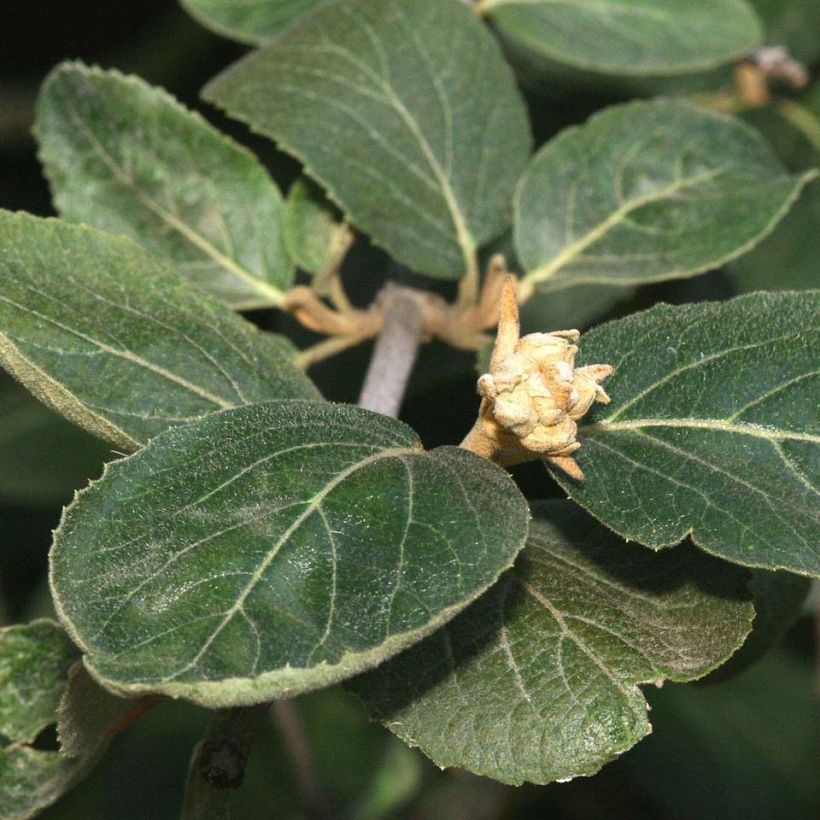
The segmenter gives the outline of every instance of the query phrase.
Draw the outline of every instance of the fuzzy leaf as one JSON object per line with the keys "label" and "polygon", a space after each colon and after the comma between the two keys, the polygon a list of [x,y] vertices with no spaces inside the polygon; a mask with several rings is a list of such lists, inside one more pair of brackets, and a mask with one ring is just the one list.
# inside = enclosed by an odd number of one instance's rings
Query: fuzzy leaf
{"label": "fuzzy leaf", "polygon": [[221,35],[243,42],[254,44],[260,44],[275,37],[285,29],[320,5],[326,4],[329,0],[255,0],[249,4],[246,0],[181,0],[183,7],[201,23]]}
{"label": "fuzzy leaf", "polygon": [[0,363],[40,399],[66,417],[100,437],[129,450],[172,425],[185,423],[213,411],[272,398],[316,398],[315,387],[290,361],[288,343],[274,336],[262,333],[222,305],[191,290],[157,259],[128,240],[82,226],[0,211]]}
{"label": "fuzzy leaf", "polygon": [[284,219],[284,239],[289,252],[296,264],[307,273],[318,274],[334,256],[349,229],[339,218],[335,209],[317,185],[307,178],[303,177],[295,182],[289,191],[285,204]]}
{"label": "fuzzy leaf", "polygon": [[739,564],[820,576],[820,434],[817,409],[820,404],[820,382],[817,359],[820,330],[820,291],[751,294],[727,302],[658,307],[596,328],[580,341],[584,362],[606,361],[616,368],[605,384],[613,403],[596,406],[578,427],[582,447],[576,455],[586,477],[578,483],[556,472],[555,477],[574,499],[622,536],[656,549],[676,544],[689,533],[701,548]]}
{"label": "fuzzy leaf", "polygon": [[547,291],[582,284],[628,285],[690,276],[714,268],[748,250],[774,228],[802,189],[816,174],[812,171],[796,176],[787,174],[761,137],[741,121],[678,101],[662,100],[618,105],[592,117],[585,125],[568,129],[551,141],[533,158],[517,189],[515,235],[518,256],[526,271],[525,284]]}
{"label": "fuzzy leaf", "polygon": [[80,654],[58,625],[50,621],[40,620],[27,625],[14,626],[0,630],[0,820],[24,820],[34,816],[57,799],[88,771],[103,747],[98,746],[80,759],[69,759],[57,751],[41,750],[30,745],[41,731],[56,722],[58,705],[67,685],[68,670]]}
{"label": "fuzzy leaf", "polygon": [[213,415],[160,436],[135,455],[109,465],[103,479],[81,493],[64,515],[52,553],[52,585],[60,617],[86,653],[86,666],[104,685],[124,695],[157,692],[215,706],[255,703],[322,687],[379,663],[434,630],[479,595],[512,563],[526,536],[528,512],[523,498],[506,472],[458,447],[424,452],[415,434],[400,422],[356,408],[322,403],[285,401],[256,405]]}
{"label": "fuzzy leaf", "polygon": [[698,678],[722,662],[742,643],[754,612],[744,596],[745,572],[686,548],[658,555],[625,543],[569,502],[553,501],[540,506],[525,547],[512,571],[474,605],[427,640],[350,684],[374,716],[413,746],[418,746],[440,766],[456,766],[509,783],[545,783],[593,773],[650,732],[646,702],[637,684]]}
{"label": "fuzzy leaf", "polygon": [[572,0],[479,0],[478,7],[507,39],[555,62],[595,72],[627,76],[680,74],[715,68],[743,56],[761,43],[762,26],[755,12],[745,0],[597,0],[591,3]]}
{"label": "fuzzy leaf", "polygon": [[206,87],[205,97],[298,157],[355,224],[407,266],[433,276],[455,280],[475,265],[475,248],[498,235],[509,225],[512,190],[528,158],[531,143],[526,113],[511,72],[492,38],[470,10],[456,0],[381,0],[341,0],[322,7],[269,46],[239,62]]}
{"label": "fuzzy leaf", "polygon": [[51,621],[41,620],[27,625],[8,627],[0,630],[0,735],[16,743],[32,743],[42,730],[55,722],[57,708],[66,685],[68,667],[79,657],[79,653],[60,627]]}
{"label": "fuzzy leaf", "polygon": [[36,132],[41,148],[40,154],[55,197],[55,204],[64,217],[128,236],[173,263],[174,268],[205,291],[239,310],[279,304],[293,277],[293,266],[284,248],[281,223],[283,204],[279,190],[250,152],[228,138],[162,90],[133,77],[67,62],[54,70],[45,83],[38,102]]}

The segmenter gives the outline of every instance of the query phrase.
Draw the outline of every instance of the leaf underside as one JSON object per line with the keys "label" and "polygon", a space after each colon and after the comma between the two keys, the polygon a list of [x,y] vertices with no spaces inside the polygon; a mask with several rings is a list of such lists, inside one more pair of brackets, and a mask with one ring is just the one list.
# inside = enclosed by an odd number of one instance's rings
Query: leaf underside
{"label": "leaf underside", "polygon": [[434,630],[491,585],[523,546],[528,520],[527,504],[506,472],[464,450],[448,446],[426,453],[405,424],[352,407],[311,402],[271,402],[216,414],[158,437],[140,452],[115,464],[65,512],[51,555],[52,590],[62,619],[86,653],[86,666],[105,686],[122,693],[160,692],[214,706],[259,702],[324,686],[375,665]]}
{"label": "leaf underside", "polygon": [[183,6],[201,23],[219,34],[243,42],[254,44],[261,44],[275,37],[302,17],[321,5],[325,4],[330,0],[259,0],[249,3],[244,0],[181,0]]}
{"label": "leaf underside", "polygon": [[626,76],[645,75],[653,76],[681,74],[715,68],[745,55],[762,42],[762,26],[754,11],[745,0],[600,0],[591,3],[574,0],[484,0],[482,5],[488,17],[506,39],[539,55],[569,66],[596,72]]}
{"label": "leaf underside", "polygon": [[197,294],[159,260],[129,240],[56,220],[0,211],[0,363],[40,399],[73,422],[128,451],[171,426],[183,424],[211,412],[253,402],[277,398],[317,398],[312,382],[290,362],[290,345],[285,340],[260,331],[216,301]]}
{"label": "leaf underside", "polygon": [[173,265],[175,270],[206,292],[238,310],[280,304],[283,292],[292,283],[293,267],[284,246],[282,234],[282,198],[277,187],[251,153],[215,129],[200,116],[186,109],[167,93],[136,78],[68,62],[56,68],[45,82],[38,101],[36,131],[40,147],[40,156],[53,191],[56,206],[64,217],[132,238]]}
{"label": "leaf underside", "polygon": [[348,684],[375,717],[410,744],[419,747],[441,767],[456,766],[512,784],[549,782],[590,774],[650,732],[646,702],[637,684],[699,678],[727,658],[747,635],[753,613],[745,588],[746,572],[687,548],[659,554],[623,542],[570,502],[554,501],[539,505],[525,548],[515,565],[486,595],[438,632],[388,663]]}
{"label": "leaf underside", "polygon": [[578,429],[583,446],[576,455],[586,477],[577,483],[556,472],[554,476],[572,497],[620,535],[656,549],[676,544],[689,533],[702,549],[743,565],[820,575],[820,430],[818,426],[820,375],[817,362],[820,291],[751,294],[725,302],[670,307],[665,305],[597,327],[585,336],[580,350],[584,362],[608,361],[616,371],[606,382],[612,404],[596,406]]}
{"label": "leaf underside", "polygon": [[356,225],[403,263],[420,272],[443,278],[459,278],[474,265],[475,248],[502,233],[509,224],[512,191],[529,155],[531,142],[526,112],[510,71],[493,39],[468,8],[454,1],[342,0],[320,8],[267,47],[242,60],[211,83],[204,96],[296,156]]}
{"label": "leaf underside", "polygon": [[85,774],[94,761],[99,747],[83,758],[67,758],[57,751],[37,749],[31,745],[41,731],[56,722],[58,705],[67,685],[68,670],[78,659],[79,653],[58,625],[50,621],[41,620],[0,630],[0,819],[5,820],[24,820],[34,816],[56,800]]}
{"label": "leaf underside", "polygon": [[797,176],[787,174],[762,137],[739,120],[677,100],[637,101],[605,109],[583,125],[568,128],[536,154],[521,179],[515,198],[515,238],[517,253],[529,284],[547,291],[585,284],[628,285],[692,276],[718,266],[750,249],[776,226],[806,183],[817,175],[813,170]]}

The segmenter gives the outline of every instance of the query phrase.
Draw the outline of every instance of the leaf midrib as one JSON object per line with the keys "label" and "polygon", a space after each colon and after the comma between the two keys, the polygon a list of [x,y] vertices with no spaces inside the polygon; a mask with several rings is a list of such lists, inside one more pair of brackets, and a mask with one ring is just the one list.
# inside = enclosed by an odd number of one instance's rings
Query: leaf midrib
{"label": "leaf midrib", "polygon": [[564,267],[581,255],[583,251],[605,236],[609,231],[621,223],[633,212],[643,207],[671,197],[683,190],[714,179],[728,170],[728,166],[720,166],[685,179],[676,180],[668,186],[649,193],[625,203],[581,237],[563,248],[551,261],[528,272],[521,282],[524,290],[553,277]]}
{"label": "leaf midrib", "polygon": [[243,281],[266,299],[266,304],[281,305],[283,301],[282,291],[259,278],[222,252],[205,237],[163,207],[137,185],[132,175],[122,168],[101,143],[79,112],[70,93],[66,93],[65,97],[70,115],[94,153],[121,184],[131,189],[138,200],[147,208],[191,243],[202,251],[221,267]]}
{"label": "leaf midrib", "polygon": [[62,332],[75,336],[105,353],[131,362],[150,371],[223,409],[230,409],[236,406],[209,391],[127,349],[118,349],[66,325],[51,317],[13,301],[6,297],[0,295],[0,301],[5,303],[18,310],[28,313],[42,321],[57,327]]}
{"label": "leaf midrib", "polygon": [[[375,84],[402,120],[416,141],[439,186],[455,230],[457,240],[468,274],[477,274],[476,243],[470,231],[449,178],[416,120],[395,91],[391,83],[368,65],[346,51],[347,58]],[[425,59],[426,51],[423,44],[415,34],[397,4],[391,3],[394,13],[402,19],[420,54],[425,65],[429,67],[429,57]],[[445,108],[447,98],[438,93],[439,102],[446,119],[451,115]],[[431,72],[431,79],[436,85],[436,77]]]}
{"label": "leaf midrib", "polygon": [[244,603],[256,587],[292,534],[297,531],[311,515],[321,509],[322,504],[329,494],[356,472],[381,460],[418,454],[423,451],[409,447],[401,447],[382,451],[355,463],[336,475],[308,502],[305,509],[282,534],[252,575],[250,579],[238,596],[236,601],[224,614],[222,619],[191,661],[176,672],[162,680],[161,684],[166,684],[178,678],[194,667],[200,661],[222,632],[237,614],[244,611]]}
{"label": "leaf midrib", "polygon": [[733,423],[725,419],[715,418],[643,418],[626,421],[603,421],[579,427],[579,433],[587,436],[623,430],[637,430],[648,427],[659,427],[701,429],[750,436],[770,441],[793,440],[820,443],[820,435],[787,430],[762,425]]}

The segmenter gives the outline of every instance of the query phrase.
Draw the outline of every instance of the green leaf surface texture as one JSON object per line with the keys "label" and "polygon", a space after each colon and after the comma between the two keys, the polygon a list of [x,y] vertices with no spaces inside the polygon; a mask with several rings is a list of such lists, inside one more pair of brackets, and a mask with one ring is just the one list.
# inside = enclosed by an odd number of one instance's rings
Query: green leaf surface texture
{"label": "green leaf surface texture", "polygon": [[380,0],[339,0],[322,7],[265,48],[241,60],[206,87],[204,96],[296,156],[356,225],[401,262],[419,272],[446,279],[459,278],[474,266],[477,247],[501,234],[511,221],[511,194],[530,153],[531,141],[526,111],[511,73],[491,35],[466,6],[457,0]]}
{"label": "green leaf surface texture", "polygon": [[820,431],[818,424],[820,389],[818,362],[820,291],[756,293],[725,302],[663,306],[597,327],[581,339],[582,362],[606,361],[616,368],[605,384],[613,403],[596,406],[578,427],[582,446],[576,456],[586,476],[582,483],[554,474],[569,495],[622,536],[656,549],[676,544],[689,533],[701,548],[736,563],[769,569],[786,569],[801,575],[820,575]]}
{"label": "green leaf surface texture", "polygon": [[129,240],[57,220],[0,212],[0,363],[41,400],[72,421],[124,449],[131,450],[163,430],[214,411],[275,398],[316,398],[317,390],[290,360],[290,345],[286,340],[261,332],[221,304],[195,292],[159,260]]}
{"label": "green leaf surface texture", "polygon": [[762,24],[752,7],[744,0],[480,0],[479,8],[506,38],[558,63],[595,72],[626,76],[683,74],[715,68],[743,56],[762,43]]}
{"label": "green leaf surface texture", "polygon": [[64,515],[51,556],[51,587],[62,619],[86,654],[86,667],[108,688],[124,694],[159,692],[215,707],[260,702],[322,687],[377,664],[435,630],[492,584],[524,545],[529,515],[525,501],[506,472],[458,447],[423,451],[415,434],[400,422],[350,406],[285,400],[219,413],[159,436],[137,454],[108,466],[105,476],[81,494]]}
{"label": "green leaf surface texture", "polygon": [[198,287],[238,310],[281,304],[283,292],[293,281],[293,265],[284,247],[282,232],[283,201],[279,190],[253,155],[161,90],[138,78],[67,62],[54,70],[45,82],[38,101],[36,130],[40,153],[59,210],[66,218],[130,237],[169,262]]}
{"label": "green leaf surface texture", "polygon": [[80,655],[59,625],[51,621],[40,620],[27,624],[0,629],[0,734],[12,742],[31,743],[43,729],[55,722],[56,710],[66,685],[67,669]]}
{"label": "green leaf surface texture", "polygon": [[326,4],[329,0],[249,0],[181,0],[183,7],[203,25],[226,37],[250,44],[261,44],[275,37],[302,17],[321,5]]}
{"label": "green leaf surface texture", "polygon": [[289,191],[285,204],[284,217],[284,236],[286,245],[291,256],[297,265],[307,273],[314,274],[320,272],[332,257],[339,240],[340,233],[346,230],[335,209],[325,196],[320,187],[304,176],[294,183]]}
{"label": "green leaf surface texture", "polygon": [[36,748],[32,745],[40,732],[56,722],[59,703],[66,689],[69,669],[79,658],[79,653],[60,626],[52,621],[40,620],[31,623],[0,629],[0,820],[27,820],[55,801],[88,771],[102,747],[97,747],[81,759],[69,759],[57,751]]}
{"label": "green leaf surface texture", "polygon": [[716,267],[744,253],[772,231],[816,171],[790,176],[758,133],[735,118],[702,109],[681,100],[637,101],[609,108],[593,116],[586,124],[569,128],[547,143],[533,158],[519,184],[515,200],[515,241],[527,284],[549,291],[582,284],[630,285],[691,276]]}
{"label": "green leaf surface texture", "polygon": [[731,655],[748,633],[753,612],[744,587],[746,572],[689,548],[658,554],[626,544],[569,501],[552,501],[539,504],[525,548],[512,571],[472,606],[425,641],[349,684],[371,713],[412,746],[417,746],[441,767],[457,766],[513,785],[526,781],[544,783],[592,774],[651,731],[645,701],[638,684],[699,678]]}

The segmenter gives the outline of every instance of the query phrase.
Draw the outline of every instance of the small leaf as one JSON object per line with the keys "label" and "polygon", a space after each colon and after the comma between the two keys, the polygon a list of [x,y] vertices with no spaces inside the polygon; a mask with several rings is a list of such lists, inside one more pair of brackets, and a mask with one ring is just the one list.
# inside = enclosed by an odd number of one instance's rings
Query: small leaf
{"label": "small leaf", "polygon": [[59,705],[57,730],[62,753],[70,757],[79,757],[91,753],[102,744],[107,743],[131,713],[138,714],[143,711],[148,700],[136,701],[117,697],[100,687],[90,676],[80,662],[69,669],[68,683]]}
{"label": "small leaf", "polygon": [[67,62],[54,70],[44,84],[38,103],[36,131],[46,172],[55,196],[55,203],[63,216],[129,237],[173,263],[174,268],[205,291],[239,310],[281,304],[283,292],[292,282],[293,268],[282,241],[282,198],[276,186],[250,152],[228,138],[162,90],[133,77]]}
{"label": "small leaf", "polygon": [[381,0],[342,0],[322,7],[263,50],[245,58],[206,87],[205,96],[299,158],[356,225],[407,266],[432,276],[454,279],[475,268],[476,247],[500,234],[510,224],[510,203],[514,186],[528,158],[531,143],[526,112],[510,71],[493,39],[468,8],[454,0]]}
{"label": "small leaf", "polygon": [[317,185],[303,176],[296,181],[289,191],[285,204],[284,217],[284,237],[287,248],[295,263],[308,274],[318,274],[333,260],[349,241],[349,229],[339,217],[338,213]]}
{"label": "small leaf", "polygon": [[762,27],[757,15],[745,0],[599,0],[593,3],[568,0],[479,0],[478,7],[507,39],[555,62],[596,72],[628,76],[681,74],[715,68],[745,55],[761,43]]}
{"label": "small leaf", "polygon": [[33,742],[39,733],[54,722],[58,705],[66,686],[68,668],[78,659],[79,653],[60,627],[52,621],[38,620],[29,624],[0,629],[0,734],[13,742],[28,744]]}
{"label": "small leaf", "polygon": [[51,621],[39,620],[27,625],[14,626],[0,630],[0,819],[5,820],[24,820],[34,816],[57,799],[87,773],[104,747],[99,745],[80,759],[69,759],[57,751],[41,750],[31,745],[39,733],[56,722],[58,705],[66,688],[69,667],[78,659],[79,653],[59,626]]}
{"label": "small leaf", "polygon": [[592,117],[585,125],[565,130],[536,154],[520,182],[515,201],[516,216],[515,233],[518,256],[527,272],[524,285],[549,290],[589,283],[625,285],[691,276],[718,266],[748,250],[770,232],[788,210],[804,185],[816,176],[814,170],[795,177],[787,174],[759,135],[739,120],[676,101],[662,100],[618,105]]}
{"label": "small leaf", "polygon": [[255,405],[217,414],[160,436],[135,455],[109,465],[103,479],[81,493],[64,515],[51,555],[52,583],[58,612],[86,654],[86,666],[105,686],[125,695],[152,692],[184,697],[209,706],[243,705],[288,696],[327,685],[377,664],[439,627],[494,582],[522,547],[529,517],[525,501],[506,472],[460,448],[446,447],[425,453],[412,430],[395,420],[343,405],[287,401]]}
{"label": "small leaf", "polygon": [[413,746],[418,746],[441,767],[456,766],[509,783],[545,783],[590,774],[648,734],[647,705],[637,684],[698,678],[722,662],[742,643],[754,612],[744,596],[745,572],[686,548],[658,555],[625,543],[569,502],[555,501],[540,505],[525,548],[512,571],[474,605],[427,640],[351,684],[372,715]]}
{"label": "small leaf", "polygon": [[245,43],[260,44],[273,38],[285,29],[320,5],[326,4],[329,0],[255,0],[249,4],[246,0],[181,0],[183,7],[200,22],[217,33]]}
{"label": "small leaf", "polygon": [[817,358],[820,309],[820,291],[753,294],[721,303],[706,303],[674,307],[663,305],[596,328],[583,338],[580,351],[584,362],[606,361],[616,366],[606,385],[612,404],[595,406],[579,428],[580,450],[575,455],[587,478],[576,483],[557,473],[555,477],[571,496],[619,534],[656,549],[674,545],[689,534],[705,550],[743,565],[820,575],[820,441],[816,414],[820,398]]}
{"label": "small leaf", "polygon": [[310,381],[291,363],[286,341],[261,332],[217,302],[193,292],[156,258],[126,239],[81,226],[0,211],[0,363],[47,405],[92,433],[129,450],[172,425],[182,424],[212,411],[273,398],[312,398],[318,396]]}

